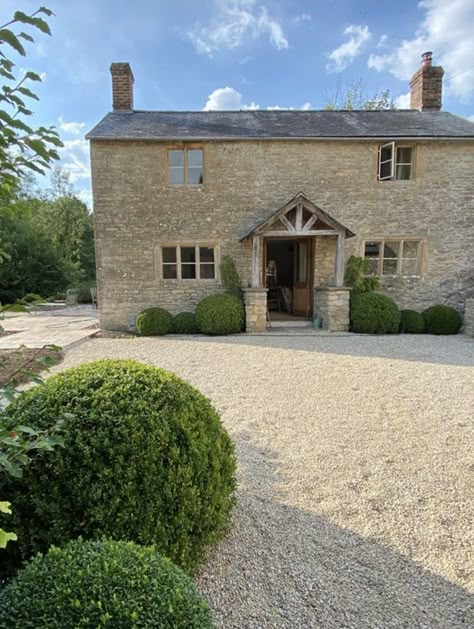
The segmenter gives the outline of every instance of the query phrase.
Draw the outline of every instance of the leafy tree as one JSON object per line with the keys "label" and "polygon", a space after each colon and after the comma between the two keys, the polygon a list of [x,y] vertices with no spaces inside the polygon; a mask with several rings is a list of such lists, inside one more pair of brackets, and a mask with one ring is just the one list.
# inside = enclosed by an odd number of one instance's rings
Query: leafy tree
{"label": "leafy tree", "polygon": [[26,30],[35,30],[51,35],[49,25],[42,16],[50,17],[54,14],[46,7],[42,7],[29,15],[17,10],[12,19],[0,26],[0,76],[5,83],[0,88],[0,198],[8,199],[18,186],[19,180],[25,172],[32,171],[43,174],[53,161],[59,159],[57,148],[62,146],[57,132],[53,126],[34,128],[26,122],[33,112],[29,109],[28,102],[32,99],[38,101],[38,97],[30,87],[32,82],[41,82],[41,76],[29,70],[21,77],[17,71],[15,64],[9,56],[13,51],[22,56],[26,56],[24,42],[35,42],[31,34],[21,29],[26,26]]}
{"label": "leafy tree", "polygon": [[330,92],[327,98],[326,110],[368,110],[395,109],[395,105],[388,90],[377,92],[370,97],[361,78],[357,81],[352,81],[343,85],[340,80]]}
{"label": "leafy tree", "polygon": [[378,275],[371,274],[370,265],[369,261],[366,258],[358,256],[351,256],[347,262],[345,274],[345,286],[352,287],[352,294],[364,293],[373,291],[378,287],[380,280]]}

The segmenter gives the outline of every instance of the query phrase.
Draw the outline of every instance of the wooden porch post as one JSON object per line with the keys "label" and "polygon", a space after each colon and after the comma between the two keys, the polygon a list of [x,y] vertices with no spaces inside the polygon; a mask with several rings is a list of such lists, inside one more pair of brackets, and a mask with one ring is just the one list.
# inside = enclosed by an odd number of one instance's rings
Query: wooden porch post
{"label": "wooden porch post", "polygon": [[252,288],[259,288],[262,286],[261,279],[261,273],[262,237],[254,234],[252,245]]}
{"label": "wooden porch post", "polygon": [[336,287],[343,287],[344,283],[344,255],[345,237],[345,233],[338,233],[337,238],[336,257],[335,261],[336,279]]}

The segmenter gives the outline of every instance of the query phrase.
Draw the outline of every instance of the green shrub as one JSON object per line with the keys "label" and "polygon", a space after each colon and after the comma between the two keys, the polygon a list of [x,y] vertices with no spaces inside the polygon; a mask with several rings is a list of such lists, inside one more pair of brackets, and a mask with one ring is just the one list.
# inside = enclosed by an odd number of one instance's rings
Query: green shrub
{"label": "green shrub", "polygon": [[173,324],[173,331],[178,334],[195,334],[199,332],[196,322],[194,313],[190,312],[181,312],[174,317]]}
{"label": "green shrub", "polygon": [[196,322],[199,330],[205,334],[212,335],[221,335],[234,334],[243,331],[245,322],[245,314],[244,307],[240,299],[234,295],[225,293],[211,295],[201,300],[196,309]]}
{"label": "green shrub", "polygon": [[39,629],[58,629],[78,627],[108,627],[128,629],[134,627],[208,629],[214,627],[207,603],[200,596],[192,580],[168,559],[161,557],[152,547],[141,547],[131,542],[106,540],[85,542],[81,540],[75,540],[62,548],[52,547],[45,556],[38,555],[21,570],[16,578],[5,586],[0,597],[0,629],[23,629],[30,626]]}
{"label": "green shrub", "polygon": [[38,551],[44,552],[51,544],[60,545],[75,537],[127,539],[147,545],[156,544],[157,550],[188,571],[192,570],[203,556],[206,546],[220,538],[225,530],[233,500],[235,481],[235,461],[232,444],[216,411],[200,392],[170,372],[130,360],[101,360],[64,371],[20,395],[8,408],[14,424],[32,425],[39,429],[50,426],[53,418],[66,415],[61,433],[65,446],[34,457],[21,479],[0,478],[0,496],[7,496],[12,504],[11,528],[17,533],[19,542],[0,554],[0,571],[14,570],[20,559],[15,548],[26,558]]}
{"label": "green shrub", "polygon": [[444,305],[435,305],[424,310],[422,314],[424,321],[426,332],[431,334],[440,335],[444,335],[457,334],[462,326],[462,318],[458,311],[451,307]]}
{"label": "green shrub", "polygon": [[23,303],[30,304],[39,302],[41,303],[45,301],[43,297],[41,295],[33,293],[28,293],[19,301]]}
{"label": "green shrub", "polygon": [[162,308],[155,307],[146,309],[139,313],[136,320],[136,327],[139,334],[147,336],[164,335],[170,333],[173,328],[173,317],[168,311]]}
{"label": "green shrub", "polygon": [[405,309],[400,311],[401,316],[400,325],[399,331],[405,333],[417,334],[418,333],[424,333],[425,327],[423,316],[418,312],[414,310],[410,309]]}
{"label": "green shrub", "polygon": [[220,271],[222,284],[230,294],[233,294],[241,299],[241,280],[238,272],[236,268],[234,259],[228,255],[224,255],[220,265]]}
{"label": "green shrub", "polygon": [[400,319],[400,310],[394,301],[388,296],[378,293],[369,292],[356,294],[351,298],[350,313],[351,330],[354,332],[365,333],[396,333],[399,331]]}
{"label": "green shrub", "polygon": [[378,275],[371,274],[370,261],[366,258],[358,256],[351,256],[348,261],[346,267],[344,281],[345,286],[352,288],[352,294],[354,294],[374,291],[379,286],[380,280]]}

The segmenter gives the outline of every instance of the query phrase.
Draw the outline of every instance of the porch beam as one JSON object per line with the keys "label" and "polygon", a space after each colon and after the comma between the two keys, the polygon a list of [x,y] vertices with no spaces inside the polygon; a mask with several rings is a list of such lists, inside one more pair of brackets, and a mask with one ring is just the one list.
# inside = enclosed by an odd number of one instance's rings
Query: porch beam
{"label": "porch beam", "polygon": [[303,207],[301,203],[297,203],[296,214],[296,222],[295,220],[296,231],[301,231],[302,229],[303,211]]}
{"label": "porch beam", "polygon": [[295,229],[291,223],[286,217],[287,216],[282,215],[280,218],[281,222],[286,226],[289,232],[294,232],[295,230]]}
{"label": "porch beam", "polygon": [[307,221],[303,227],[303,231],[309,231],[313,225],[317,222],[318,218],[319,217],[315,214],[314,213],[308,221]]}
{"label": "porch beam", "polygon": [[254,235],[252,245],[252,288],[261,288],[261,268],[262,246],[262,240],[261,236]]}
{"label": "porch beam", "polygon": [[344,256],[345,238],[343,233],[337,233],[336,257],[335,261],[336,283],[336,287],[343,287],[344,283]]}
{"label": "porch beam", "polygon": [[337,236],[338,232],[331,230],[303,230],[298,231],[294,230],[290,232],[290,231],[283,230],[269,231],[265,232],[265,237],[281,236],[285,236],[289,238],[295,237],[322,236]]}

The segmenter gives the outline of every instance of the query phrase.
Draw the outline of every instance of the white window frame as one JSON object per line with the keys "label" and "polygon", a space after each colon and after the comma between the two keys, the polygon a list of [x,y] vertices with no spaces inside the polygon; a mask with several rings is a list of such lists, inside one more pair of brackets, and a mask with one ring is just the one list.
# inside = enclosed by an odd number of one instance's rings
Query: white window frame
{"label": "white window frame", "polygon": [[[205,179],[205,169],[204,165],[205,159],[203,146],[199,145],[192,145],[188,146],[168,146],[166,155],[167,163],[167,170],[166,174],[167,178],[167,185],[171,187],[181,187],[185,186],[190,187],[199,187],[204,185]],[[203,182],[199,183],[190,183],[189,179],[188,152],[193,150],[200,150],[202,155],[202,161],[201,165]],[[174,166],[170,166],[169,152],[173,151],[183,151],[183,183],[172,183],[170,180],[170,169],[177,169],[182,167]]]}
{"label": "white window frame", "polygon": [[[191,243],[182,242],[178,243],[165,243],[158,246],[157,265],[158,276],[162,282],[218,282],[220,279],[219,271],[220,259],[220,251],[218,246],[214,243],[203,242],[197,243]],[[169,266],[175,263],[169,263],[163,262],[163,248],[174,248],[176,251],[176,278],[165,278],[163,272],[163,266]],[[181,248],[195,248],[195,263],[182,263],[181,258]],[[200,257],[200,248],[206,248],[213,249],[214,255],[214,262],[201,262]],[[194,264],[196,275],[194,278],[182,278],[182,265],[189,265]],[[214,278],[201,278],[201,264],[207,266],[214,266]]]}
{"label": "white window frame", "polygon": [[[395,237],[387,237],[383,238],[367,238],[362,241],[361,254],[363,258],[370,259],[377,259],[377,269],[376,274],[382,277],[409,276],[413,275],[416,276],[422,276],[422,261],[424,241],[420,238],[412,237],[403,238]],[[385,248],[385,243],[398,243],[397,264],[396,273],[383,273],[383,264],[385,259],[396,259],[394,258],[384,258]],[[404,243],[409,243],[417,243],[417,253],[416,258],[412,256],[403,256],[404,248]],[[371,244],[371,243],[379,245],[379,254],[378,258],[365,255],[366,244]],[[416,260],[416,268],[414,273],[403,273],[403,262],[407,260]]]}
{"label": "white window frame", "polygon": [[[380,146],[379,146],[378,151],[377,174],[377,179],[380,181],[412,181],[414,178],[414,174],[415,150],[414,146],[408,144],[398,143],[393,141]],[[397,150],[403,148],[407,148],[411,149],[411,162],[409,163],[397,161]],[[399,166],[410,165],[410,179],[397,179],[397,167]],[[390,175],[385,176],[381,176],[382,164],[390,163]],[[383,161],[381,161],[382,150],[390,148],[390,158]]]}

